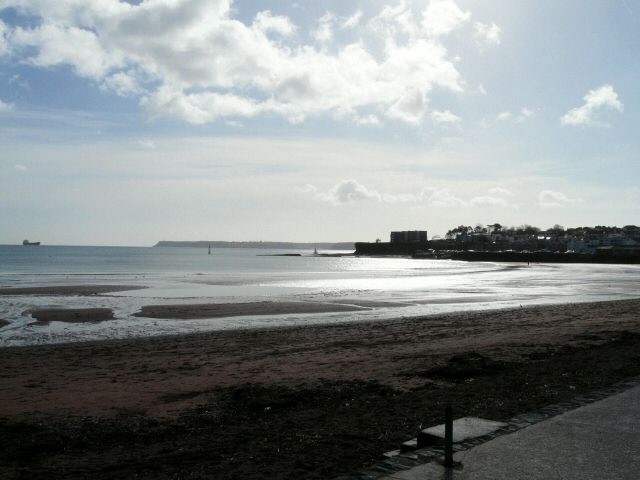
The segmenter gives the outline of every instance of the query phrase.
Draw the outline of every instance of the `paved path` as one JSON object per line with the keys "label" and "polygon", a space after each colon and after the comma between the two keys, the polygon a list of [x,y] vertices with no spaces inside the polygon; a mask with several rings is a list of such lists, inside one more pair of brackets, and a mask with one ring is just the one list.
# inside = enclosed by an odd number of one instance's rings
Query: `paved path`
{"label": "paved path", "polygon": [[446,470],[439,463],[430,463],[388,476],[384,480],[485,480],[554,480],[636,480],[640,478],[640,387],[635,387],[622,393],[552,418],[510,434],[504,435],[474,448],[454,454],[454,460],[462,463],[462,468]]}

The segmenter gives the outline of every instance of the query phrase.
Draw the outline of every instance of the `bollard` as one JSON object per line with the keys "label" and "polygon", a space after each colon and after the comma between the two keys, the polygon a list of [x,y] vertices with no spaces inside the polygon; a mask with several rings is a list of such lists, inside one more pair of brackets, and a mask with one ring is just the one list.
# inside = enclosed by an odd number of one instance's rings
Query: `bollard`
{"label": "bollard", "polygon": [[452,407],[448,405],[445,411],[445,443],[444,447],[445,453],[444,465],[446,468],[450,468],[454,466],[453,457],[453,412]]}

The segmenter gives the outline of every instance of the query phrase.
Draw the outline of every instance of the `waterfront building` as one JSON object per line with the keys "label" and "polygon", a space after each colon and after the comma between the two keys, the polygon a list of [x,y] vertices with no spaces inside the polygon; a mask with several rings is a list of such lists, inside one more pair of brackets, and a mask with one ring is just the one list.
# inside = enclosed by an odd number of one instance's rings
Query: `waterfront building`
{"label": "waterfront building", "polygon": [[428,241],[427,231],[395,231],[390,233],[390,243],[427,243]]}

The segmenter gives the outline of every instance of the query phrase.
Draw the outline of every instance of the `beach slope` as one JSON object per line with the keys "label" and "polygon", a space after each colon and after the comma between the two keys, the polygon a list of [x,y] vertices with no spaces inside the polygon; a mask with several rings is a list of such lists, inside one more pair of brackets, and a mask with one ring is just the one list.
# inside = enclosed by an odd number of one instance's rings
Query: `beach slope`
{"label": "beach slope", "polygon": [[497,420],[569,398],[587,390],[640,373],[640,300],[535,307],[454,314],[366,323],[215,332],[182,336],[0,349],[0,433],[6,446],[0,457],[8,472],[30,472],[32,477],[111,478],[136,475],[140,478],[173,478],[179,472],[193,478],[330,478],[376,462],[381,453],[414,436],[419,428],[439,423],[445,403],[452,403],[459,415],[476,415]]}

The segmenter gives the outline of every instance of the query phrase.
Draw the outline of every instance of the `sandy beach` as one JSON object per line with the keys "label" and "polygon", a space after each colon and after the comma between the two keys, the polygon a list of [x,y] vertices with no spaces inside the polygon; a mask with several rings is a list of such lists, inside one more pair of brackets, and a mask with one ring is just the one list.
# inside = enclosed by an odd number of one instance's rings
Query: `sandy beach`
{"label": "sandy beach", "polygon": [[[459,412],[499,419],[566,399],[592,388],[640,373],[640,300],[531,307],[335,325],[214,332],[181,336],[0,349],[0,430],[5,443],[13,446],[0,455],[13,473],[26,468],[36,479],[40,473],[57,476],[71,468],[76,477],[112,478],[137,472],[140,478],[171,478],[179,467],[191,464],[192,478],[330,478],[371,464],[424,426],[438,423],[443,403],[452,401]],[[67,446],[41,448],[41,444],[62,443]],[[162,461],[164,448],[173,454]],[[129,463],[134,455],[138,466]]]}

